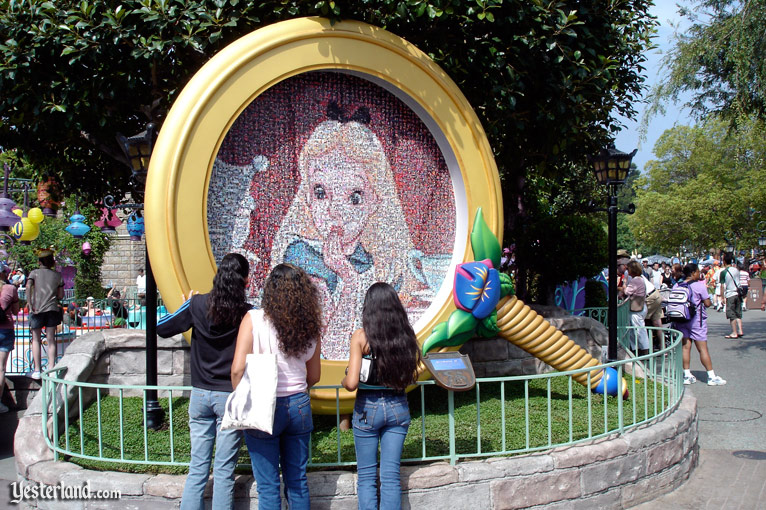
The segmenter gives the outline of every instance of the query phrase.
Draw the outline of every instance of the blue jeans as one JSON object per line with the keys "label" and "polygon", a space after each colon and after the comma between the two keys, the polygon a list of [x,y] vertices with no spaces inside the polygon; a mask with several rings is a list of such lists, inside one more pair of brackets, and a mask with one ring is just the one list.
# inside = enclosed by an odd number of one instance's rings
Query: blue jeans
{"label": "blue jeans", "polygon": [[308,456],[310,435],[313,428],[310,399],[307,393],[298,393],[284,397],[277,397],[272,435],[255,429],[245,431],[245,441],[250,455],[253,473],[257,484],[259,510],[279,510],[281,506],[280,485],[280,464],[285,487],[286,497],[290,510],[308,510],[310,506],[309,494],[306,471]]}
{"label": "blue jeans", "polygon": [[353,415],[353,429],[357,462],[358,480],[358,509],[363,510],[378,509],[377,489],[378,445],[380,443],[380,510],[401,509],[400,462],[404,443],[410,422],[410,416],[407,399],[404,393],[382,390],[358,390]]}
{"label": "blue jeans", "polygon": [[214,480],[212,510],[227,509],[233,508],[234,472],[242,436],[241,431],[235,430],[220,431],[220,426],[229,392],[207,390],[193,387],[189,407],[189,420],[191,447],[191,459],[189,471],[184,487],[181,505],[181,510],[202,510],[204,506],[203,494],[209,477],[213,448],[215,444],[215,459],[213,472]]}

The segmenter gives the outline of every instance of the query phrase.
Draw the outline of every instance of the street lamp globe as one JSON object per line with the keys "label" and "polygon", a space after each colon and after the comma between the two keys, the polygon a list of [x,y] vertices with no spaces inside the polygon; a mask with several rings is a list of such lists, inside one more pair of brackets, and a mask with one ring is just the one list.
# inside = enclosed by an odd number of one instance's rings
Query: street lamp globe
{"label": "street lamp globe", "polygon": [[138,184],[138,188],[142,190],[145,184],[149,163],[153,148],[154,137],[156,128],[154,123],[149,123],[144,131],[135,135],[128,137],[118,134],[117,139],[122,150],[126,157],[126,161],[131,169],[134,183]]}
{"label": "street lamp globe", "polygon": [[612,143],[608,148],[601,150],[599,154],[588,158],[593,167],[598,182],[602,184],[615,185],[623,184],[627,177],[630,167],[632,159],[638,150],[636,149],[630,153],[625,153],[616,149]]}

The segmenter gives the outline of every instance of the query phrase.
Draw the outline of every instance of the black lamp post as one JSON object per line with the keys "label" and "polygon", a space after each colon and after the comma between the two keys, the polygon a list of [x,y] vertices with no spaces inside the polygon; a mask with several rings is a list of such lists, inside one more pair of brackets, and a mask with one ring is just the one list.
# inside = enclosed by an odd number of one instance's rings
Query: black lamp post
{"label": "black lamp post", "polygon": [[599,183],[606,185],[608,190],[608,206],[606,210],[608,214],[608,251],[609,263],[608,268],[609,274],[608,297],[608,361],[617,360],[617,226],[617,211],[632,214],[636,208],[632,204],[625,211],[619,211],[617,205],[617,188],[625,182],[633,157],[636,153],[637,149],[630,153],[623,153],[611,145],[608,149],[603,149],[596,157],[588,157],[593,166],[596,177]]}
{"label": "black lamp post", "polygon": [[[149,123],[144,131],[128,138],[118,134],[117,139],[126,157],[126,163],[131,170],[135,189],[142,197],[144,189],[150,159],[153,147],[155,128],[154,123]],[[146,386],[157,386],[157,289],[147,249],[145,254],[146,290]],[[157,389],[146,390],[145,396],[147,421],[147,427],[156,430],[162,426],[164,419],[164,411],[158,403]]]}

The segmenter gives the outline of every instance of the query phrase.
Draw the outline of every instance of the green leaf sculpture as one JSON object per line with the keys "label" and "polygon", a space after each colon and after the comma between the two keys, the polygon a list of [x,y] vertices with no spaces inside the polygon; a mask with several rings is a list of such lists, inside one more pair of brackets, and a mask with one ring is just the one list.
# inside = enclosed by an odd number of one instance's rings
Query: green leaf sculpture
{"label": "green leaf sculpture", "polygon": [[[513,282],[509,275],[498,272],[496,268],[500,266],[501,249],[500,244],[485,222],[481,208],[476,213],[470,238],[475,261],[459,264],[456,269],[455,284],[453,291],[453,299],[458,309],[451,314],[447,321],[437,324],[423,344],[422,351],[424,355],[433,349],[461,345],[478,334],[483,337],[493,337],[498,333],[496,309],[487,315],[492,308],[497,306],[499,299],[514,292]],[[490,290],[491,281],[499,277],[500,292]],[[477,300],[477,294],[485,297],[494,295],[494,303],[489,302],[489,310],[487,299]],[[493,274],[498,276],[486,276]]]}

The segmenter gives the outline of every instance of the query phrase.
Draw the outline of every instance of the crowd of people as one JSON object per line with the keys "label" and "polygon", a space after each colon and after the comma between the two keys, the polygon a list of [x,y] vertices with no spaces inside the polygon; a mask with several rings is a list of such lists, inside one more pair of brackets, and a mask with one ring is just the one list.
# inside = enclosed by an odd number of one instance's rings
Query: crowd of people
{"label": "crowd of people", "polygon": [[[265,283],[260,309],[251,309],[245,294],[249,269],[249,262],[242,255],[231,253],[223,257],[213,281],[213,289],[205,295],[192,292],[176,312],[161,319],[157,327],[159,336],[168,337],[191,329],[191,380],[193,389],[189,406],[191,449],[190,471],[184,486],[181,509],[204,509],[203,494],[213,465],[213,488],[212,509],[232,508],[235,466],[243,437],[248,450],[257,486],[259,509],[281,509],[280,472],[284,483],[284,493],[290,509],[309,509],[310,503],[306,471],[309,455],[309,440],[313,425],[308,389],[319,381],[321,373],[321,338],[324,325],[319,291],[305,270],[290,264],[279,264],[270,273]],[[405,388],[416,381],[419,347],[405,310],[395,289],[386,283],[374,283],[366,292],[361,318],[362,326],[351,337],[347,375],[341,382],[349,391],[357,390],[353,419],[353,429],[357,459],[359,509],[401,508],[400,459],[410,420]],[[275,414],[271,433],[253,429],[244,431],[221,428],[227,398],[242,381],[248,355],[266,344],[276,354],[278,370]],[[370,359],[375,377],[361,382],[359,376],[363,357]],[[380,472],[380,493],[378,497],[378,468]]]}
{"label": "crowd of people", "polygon": [[[695,346],[708,375],[707,385],[725,385],[726,381],[715,374],[707,345],[707,309],[711,308],[725,314],[730,323],[731,332],[723,338],[734,339],[744,337],[742,315],[745,310],[752,272],[754,276],[760,278],[761,264],[753,263],[748,266],[736,260],[732,253],[724,253],[721,261],[715,260],[701,267],[695,263],[686,264],[662,262],[650,264],[648,260],[639,261],[631,258],[626,250],[617,250],[618,296],[629,301],[632,328],[630,346],[640,357],[649,354],[652,340],[654,351],[664,347],[663,333],[659,328],[666,322],[670,322],[670,326],[683,334],[683,354],[684,384],[693,384],[697,380],[690,370],[691,346]],[[688,288],[693,317],[688,320],[677,319],[669,320],[663,316],[664,303],[663,294],[680,287]],[[646,326],[654,326],[654,337],[651,341]],[[766,295],[761,304],[761,309],[766,310]]]}

